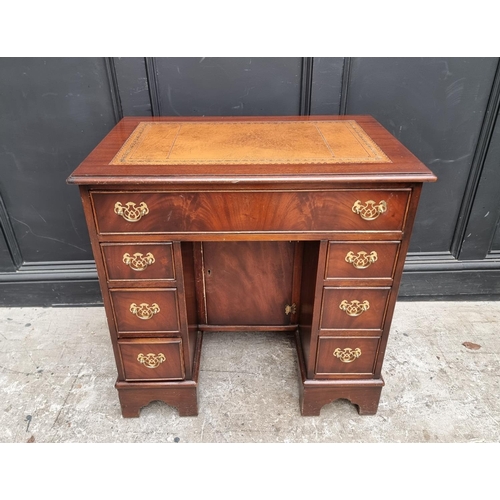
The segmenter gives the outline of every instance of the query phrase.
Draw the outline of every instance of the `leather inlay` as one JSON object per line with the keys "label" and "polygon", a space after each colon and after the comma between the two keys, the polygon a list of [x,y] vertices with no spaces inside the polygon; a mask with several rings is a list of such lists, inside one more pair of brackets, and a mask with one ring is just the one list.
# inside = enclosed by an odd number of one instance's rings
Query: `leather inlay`
{"label": "leather inlay", "polygon": [[330,120],[325,121],[291,122],[158,122],[140,122],[110,163],[120,165],[208,165],[213,164],[228,165],[251,164],[325,164],[348,163],[390,163],[392,162],[354,120]]}

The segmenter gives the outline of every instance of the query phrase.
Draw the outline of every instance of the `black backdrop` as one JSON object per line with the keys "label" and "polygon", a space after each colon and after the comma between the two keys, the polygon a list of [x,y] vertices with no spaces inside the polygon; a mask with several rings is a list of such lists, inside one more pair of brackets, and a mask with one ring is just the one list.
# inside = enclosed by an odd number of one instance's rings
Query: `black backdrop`
{"label": "black backdrop", "polygon": [[66,178],[122,116],[157,115],[258,115],[371,114],[439,176],[438,183],[425,185],[405,268],[400,296],[409,298],[500,299],[500,129],[500,82],[499,59],[491,58],[0,58],[0,305],[32,305],[97,304],[102,301],[77,187],[65,185]]}

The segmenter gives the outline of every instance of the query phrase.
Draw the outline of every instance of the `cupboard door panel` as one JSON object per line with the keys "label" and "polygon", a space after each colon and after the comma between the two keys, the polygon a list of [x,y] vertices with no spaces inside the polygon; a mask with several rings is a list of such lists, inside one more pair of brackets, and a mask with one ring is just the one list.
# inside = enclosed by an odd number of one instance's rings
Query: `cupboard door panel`
{"label": "cupboard door panel", "polygon": [[295,243],[291,242],[203,242],[204,274],[208,323],[212,325],[290,325],[290,316],[285,313],[285,306],[291,303]]}

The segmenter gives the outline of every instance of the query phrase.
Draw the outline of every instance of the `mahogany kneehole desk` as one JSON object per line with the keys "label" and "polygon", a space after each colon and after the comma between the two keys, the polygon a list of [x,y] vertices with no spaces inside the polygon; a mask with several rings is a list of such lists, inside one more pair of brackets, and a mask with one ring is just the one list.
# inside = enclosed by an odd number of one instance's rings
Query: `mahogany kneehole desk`
{"label": "mahogany kneehole desk", "polygon": [[204,331],[287,331],[296,337],[301,395],[301,415],[319,415],[322,406],[342,397],[357,405],[361,415],[376,413],[383,384],[381,370],[393,312],[422,184],[437,178],[377,122],[369,116],[316,116],[312,117],[172,118],[123,118],[67,180],[79,184],[108,321],[118,371],[117,388],[124,417],[138,417],[141,408],[156,399],[176,407],[182,416],[196,415],[199,363]]}

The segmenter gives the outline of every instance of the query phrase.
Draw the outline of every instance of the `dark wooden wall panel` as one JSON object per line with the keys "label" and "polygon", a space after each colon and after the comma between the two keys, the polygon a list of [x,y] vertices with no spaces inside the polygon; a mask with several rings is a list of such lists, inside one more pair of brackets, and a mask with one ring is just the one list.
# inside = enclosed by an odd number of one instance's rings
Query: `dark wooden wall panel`
{"label": "dark wooden wall panel", "polygon": [[65,179],[115,124],[107,73],[104,58],[5,58],[0,61],[1,72],[0,87],[0,157],[0,188],[24,261],[67,261],[93,258],[77,189],[66,186]]}
{"label": "dark wooden wall panel", "polygon": [[299,115],[302,62],[300,58],[157,58],[156,63],[156,71],[160,115],[194,116],[245,115]]}
{"label": "dark wooden wall panel", "polygon": [[461,205],[490,93],[497,64],[497,58],[356,58],[352,61],[346,114],[371,114],[379,121],[438,176],[438,183],[424,186],[409,252],[446,252],[450,250]]}
{"label": "dark wooden wall panel", "polygon": [[491,247],[491,250],[500,253],[500,221],[497,221],[496,229],[494,235]]}
{"label": "dark wooden wall panel", "polygon": [[342,81],[344,66],[344,58],[326,58],[314,58],[312,87],[311,114],[316,115],[336,115],[341,114],[341,105]]}
{"label": "dark wooden wall panel", "polygon": [[7,273],[15,271],[22,264],[22,259],[12,227],[6,207],[0,192],[0,273]]}
{"label": "dark wooden wall panel", "polygon": [[459,258],[463,260],[471,260],[484,259],[492,247],[496,249],[494,235],[500,216],[500,121],[498,114],[490,141],[490,145],[486,156],[472,207],[471,214],[465,232]]}
{"label": "dark wooden wall panel", "polygon": [[123,116],[151,116],[151,104],[149,92],[148,78],[146,70],[145,59],[140,57],[126,58],[113,58],[116,75]]}
{"label": "dark wooden wall panel", "polygon": [[[96,277],[90,280],[64,280],[58,281],[57,276],[53,276],[47,281],[21,281],[1,282],[0,306],[5,307],[39,307],[92,306],[102,306],[102,297],[100,291],[98,282]],[[72,333],[68,331],[68,336]]]}
{"label": "dark wooden wall panel", "polygon": [[371,114],[438,175],[438,183],[425,185],[399,295],[411,298],[498,298],[500,294],[500,119],[500,70],[497,58],[131,58],[0,58],[0,305],[98,304],[102,302],[77,188],[65,184],[65,179],[122,116],[179,115],[236,115]]}
{"label": "dark wooden wall panel", "polygon": [[4,236],[3,231],[0,230],[0,272],[10,272],[15,271],[15,267],[13,262],[11,256],[6,240]]}

